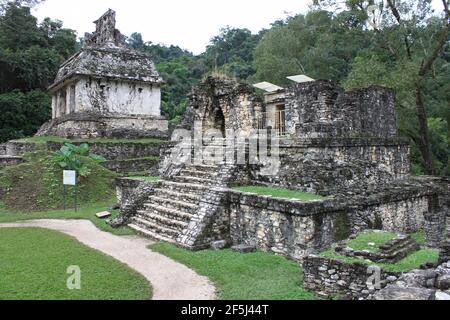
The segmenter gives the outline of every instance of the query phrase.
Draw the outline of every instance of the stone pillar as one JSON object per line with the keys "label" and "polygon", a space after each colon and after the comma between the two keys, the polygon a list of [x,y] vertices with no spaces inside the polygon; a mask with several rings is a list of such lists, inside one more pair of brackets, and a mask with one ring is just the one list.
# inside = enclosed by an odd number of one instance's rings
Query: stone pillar
{"label": "stone pillar", "polygon": [[448,240],[441,244],[440,249],[439,264],[441,264],[450,261],[450,240]]}
{"label": "stone pillar", "polygon": [[59,90],[56,94],[56,98],[55,113],[55,117],[58,118],[61,116],[60,106],[61,94]]}
{"label": "stone pillar", "polygon": [[72,88],[69,84],[66,89],[66,99],[65,114],[70,114],[71,112],[71,92]]}
{"label": "stone pillar", "polygon": [[426,246],[436,248],[440,246],[445,239],[446,219],[446,210],[439,205],[439,197],[436,195],[429,197],[428,202],[428,211],[424,213],[424,226],[426,238]]}
{"label": "stone pillar", "polygon": [[54,119],[58,116],[56,114],[57,104],[57,98],[55,94],[53,94],[52,97],[52,119]]}

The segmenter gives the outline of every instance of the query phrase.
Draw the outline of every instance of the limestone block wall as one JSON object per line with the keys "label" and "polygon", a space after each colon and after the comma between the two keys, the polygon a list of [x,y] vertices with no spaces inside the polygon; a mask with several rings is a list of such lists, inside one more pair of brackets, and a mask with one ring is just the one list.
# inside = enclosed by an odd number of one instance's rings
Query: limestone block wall
{"label": "limestone block wall", "polygon": [[425,220],[424,216],[428,211],[429,198],[425,196],[412,198],[399,201],[391,202],[368,206],[356,212],[355,221],[361,221],[361,225],[355,224],[355,232],[361,231],[368,228],[372,225],[377,224],[376,220],[381,221],[382,229],[386,231],[410,233],[416,232],[420,230],[424,227]]}
{"label": "limestone block wall", "polygon": [[67,138],[81,138],[85,139],[102,137],[119,138],[159,137],[168,137],[168,121],[162,117],[156,116],[144,116],[124,115],[108,113],[103,114],[97,113],[75,113],[62,116],[46,123],[40,129],[36,135],[39,136],[59,136]]}
{"label": "limestone block wall", "polygon": [[300,260],[307,254],[329,247],[332,243],[347,238],[350,234],[350,226],[343,207],[338,205],[332,200],[305,202],[277,199],[231,191],[230,196],[229,214],[230,218],[230,235],[233,243],[240,244],[256,245],[260,250],[271,251],[296,260]]}
{"label": "limestone block wall", "polygon": [[[131,159],[149,157],[158,157],[160,154],[160,150],[163,146],[163,144],[122,142],[105,143],[97,142],[88,142],[90,148],[90,152],[95,154],[102,155],[105,159],[110,160],[115,160],[117,161]],[[55,142],[47,142],[47,148],[50,150],[57,150],[62,147],[63,143]],[[78,145],[82,142],[70,142],[76,144],[74,145]]]}
{"label": "limestone block wall", "polygon": [[254,179],[261,182],[279,185],[290,188],[329,195],[341,192],[345,190],[366,188],[372,185],[383,185],[392,180],[406,178],[409,174],[410,167],[409,156],[410,150],[408,145],[394,140],[352,139],[344,140],[316,139],[302,142],[298,141],[293,142],[287,140],[280,144],[280,159],[281,165],[278,173],[270,176],[261,176],[254,172]]}
{"label": "limestone block wall", "polygon": [[313,82],[301,83],[286,89],[286,125],[288,133],[295,134],[300,138],[337,137],[397,137],[397,124],[395,106],[395,95],[391,89],[374,86],[353,91],[345,92],[330,81],[321,80]]}
{"label": "limestone block wall", "polygon": [[129,178],[118,178],[115,180],[116,188],[116,193],[117,199],[119,204],[123,205],[128,202],[139,187],[139,186],[144,185],[149,182],[147,182],[142,180],[133,179]]}
{"label": "limestone block wall", "polygon": [[379,275],[379,286],[375,286],[375,281],[370,278],[374,273],[374,269],[369,269],[369,265],[361,264],[360,263],[350,264],[336,260],[318,256],[310,255],[303,260],[304,284],[304,288],[330,298],[337,297],[351,299],[370,299],[378,291],[384,288],[390,282],[396,281],[400,274],[391,272],[387,272],[381,269]]}

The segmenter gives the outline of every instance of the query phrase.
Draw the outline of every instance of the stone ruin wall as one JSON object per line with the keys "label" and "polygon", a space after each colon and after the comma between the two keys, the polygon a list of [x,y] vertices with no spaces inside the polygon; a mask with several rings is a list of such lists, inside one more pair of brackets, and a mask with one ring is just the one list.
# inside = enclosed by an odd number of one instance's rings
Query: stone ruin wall
{"label": "stone ruin wall", "polygon": [[410,150],[408,145],[384,140],[371,142],[358,140],[336,141],[323,139],[304,143],[292,143],[280,146],[280,158],[281,166],[279,172],[273,176],[261,176],[254,172],[253,180],[262,182],[324,195],[330,195],[347,191],[356,192],[367,188],[371,186],[384,185],[395,179],[403,179],[408,177],[410,169],[409,154]]}
{"label": "stone ruin wall", "polygon": [[[202,123],[203,132],[210,129],[224,130],[232,130],[236,133],[241,131],[246,137],[256,126],[256,122],[262,111],[262,104],[253,94],[253,89],[246,85],[236,83],[235,81],[210,77],[204,83],[193,89],[189,96],[189,102],[188,107],[182,122],[178,128],[192,130],[194,122]],[[216,120],[223,117],[223,125]]]}
{"label": "stone ruin wall", "polygon": [[301,139],[310,138],[327,138],[338,137],[391,138],[397,136],[397,122],[395,108],[395,96],[393,90],[375,86],[345,92],[330,81],[321,80],[317,81],[298,84],[286,89],[286,123],[287,131]]}
{"label": "stone ruin wall", "polygon": [[151,137],[164,139],[168,137],[168,122],[163,117],[145,116],[125,116],[90,113],[76,113],[63,116],[52,120],[43,125],[35,136],[58,136],[66,138],[79,138],[83,139],[107,137],[108,138],[138,138]]}
{"label": "stone ruin wall", "polygon": [[396,280],[400,275],[399,273],[389,272],[381,270],[379,277],[380,283],[380,287],[376,287],[367,283],[370,277],[373,273],[368,268],[369,266],[361,263],[349,264],[336,260],[318,256],[310,255],[303,260],[303,269],[304,275],[303,279],[304,287],[307,290],[316,292],[320,295],[330,298],[363,299],[372,299],[375,293],[384,288],[388,284]]}

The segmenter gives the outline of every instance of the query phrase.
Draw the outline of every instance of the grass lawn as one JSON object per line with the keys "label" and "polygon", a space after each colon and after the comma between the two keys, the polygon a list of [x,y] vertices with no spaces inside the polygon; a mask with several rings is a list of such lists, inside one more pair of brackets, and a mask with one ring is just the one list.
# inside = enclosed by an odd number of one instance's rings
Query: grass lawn
{"label": "grass lawn", "polygon": [[[439,257],[439,250],[435,249],[429,249],[425,248],[411,254],[405,258],[394,264],[386,263],[376,263],[357,258],[348,257],[335,252],[334,247],[333,248],[321,253],[321,256],[339,260],[348,263],[357,263],[357,262],[370,265],[375,265],[387,271],[396,272],[406,272],[415,269],[428,262],[437,262]],[[360,234],[356,239],[349,240],[346,242],[348,247],[357,250],[367,250],[372,252],[376,252],[379,246],[390,240],[394,239],[397,235],[394,233],[386,232],[369,232]],[[411,235],[419,244],[423,245],[425,241],[423,232],[419,232]],[[375,246],[369,246],[368,243],[375,243]]]}
{"label": "grass lawn", "polygon": [[120,144],[124,143],[137,144],[162,144],[166,142],[160,139],[154,138],[125,139],[103,138],[81,139],[68,139],[56,136],[43,136],[41,137],[31,137],[17,140],[19,141],[38,144],[45,144],[48,142],[58,142],[63,143],[70,142],[80,143],[84,142],[88,143],[111,144]]}
{"label": "grass lawn", "polygon": [[253,193],[261,195],[271,196],[275,198],[293,199],[305,201],[319,200],[326,199],[319,195],[293,190],[278,188],[259,186],[245,186],[233,188],[233,190],[249,193]]}
{"label": "grass lawn", "polygon": [[268,253],[259,252],[248,254],[236,253],[229,249],[220,251],[208,250],[194,252],[179,248],[167,243],[158,243],[150,246],[151,250],[161,253],[191,268],[200,274],[206,276],[216,285],[220,299],[229,300],[310,300],[317,299],[315,295],[304,290],[302,286],[302,275],[301,268],[297,262],[290,261],[285,258]]}
{"label": "grass lawn", "polygon": [[[366,232],[359,234],[355,239],[347,240],[347,246],[355,250],[366,250],[372,252],[376,252],[379,250],[379,246],[395,238],[396,238],[396,233],[386,232],[382,232]],[[369,243],[375,244],[372,247]]]}
{"label": "grass lawn", "polygon": [[[0,233],[0,250],[1,254],[0,265],[0,300],[148,300],[151,296],[151,289],[147,280],[142,276],[125,265],[108,256],[87,247],[70,237],[55,231],[46,230],[38,228],[13,228],[11,229],[2,229]],[[68,290],[66,282],[73,273],[67,274],[68,266],[79,266],[81,273],[81,290]]]}
{"label": "grass lawn", "polygon": [[[96,213],[104,211],[108,211],[112,213],[114,217],[118,215],[117,211],[108,210],[108,205],[105,203],[100,203],[82,207],[76,212],[72,209],[65,211],[59,210],[43,212],[23,213],[12,213],[4,209],[0,209],[0,223],[9,222],[38,219],[83,219],[92,221],[98,228],[104,231],[112,233],[116,235],[134,235],[135,233],[133,230],[127,227],[113,228],[107,224],[105,220],[99,219],[95,216]],[[108,203],[115,203],[112,201]]]}

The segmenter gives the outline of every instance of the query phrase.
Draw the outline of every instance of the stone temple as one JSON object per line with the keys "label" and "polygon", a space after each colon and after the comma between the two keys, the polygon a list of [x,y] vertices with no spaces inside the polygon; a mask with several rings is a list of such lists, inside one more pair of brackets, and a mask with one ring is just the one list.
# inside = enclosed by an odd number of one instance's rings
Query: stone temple
{"label": "stone temple", "polygon": [[70,138],[111,137],[157,137],[167,135],[168,123],[161,115],[161,85],[163,81],[156,68],[154,63],[149,56],[126,47],[123,36],[115,27],[115,11],[109,10],[95,22],[97,30],[91,34],[86,34],[84,47],[61,66],[54,82],[49,89],[52,95],[52,120],[44,125],[37,135],[52,135]]}
{"label": "stone temple", "polygon": [[[246,158],[244,163],[223,161],[212,163],[204,159],[182,163],[173,161],[183,157],[195,159],[195,149],[184,140],[174,139],[162,153],[161,180],[153,183],[122,179],[118,183],[118,194],[121,205],[121,216],[110,223],[114,225],[127,224],[142,234],[155,239],[167,241],[189,249],[205,249],[218,241],[230,245],[245,245],[272,252],[300,261],[307,255],[328,248],[334,243],[367,229],[380,229],[388,231],[410,233],[425,229],[428,244],[435,247],[445,236],[446,215],[449,211],[449,183],[444,178],[430,177],[410,177],[410,147],[407,141],[398,135],[394,93],[391,89],[375,86],[346,92],[331,81],[323,80],[296,83],[289,87],[268,93],[262,99],[251,86],[220,77],[209,77],[190,92],[188,108],[179,127],[188,133],[199,124],[203,133],[213,129],[219,134],[209,140],[203,140],[204,151],[212,147],[216,153],[228,148],[229,130],[240,131],[245,139],[222,154]],[[323,196],[322,200],[308,201],[276,198],[238,191],[231,187],[248,185],[279,187],[313,193]],[[267,153],[263,154],[260,139],[257,151],[251,149],[252,129],[268,129],[276,138],[269,144],[279,148],[279,170],[271,175],[264,172]],[[194,132],[192,142],[198,143]],[[255,156],[262,161],[253,162]]]}

